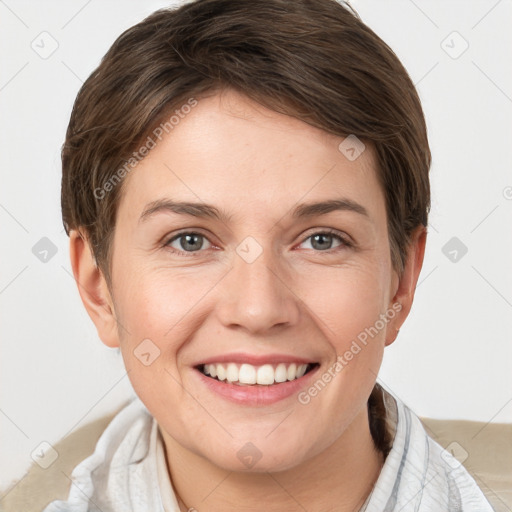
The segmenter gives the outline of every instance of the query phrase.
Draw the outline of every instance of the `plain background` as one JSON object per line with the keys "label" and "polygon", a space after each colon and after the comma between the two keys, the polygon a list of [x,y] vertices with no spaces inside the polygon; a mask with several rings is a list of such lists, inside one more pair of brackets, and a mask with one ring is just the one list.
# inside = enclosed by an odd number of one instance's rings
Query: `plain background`
{"label": "plain background", "polygon": [[[426,256],[413,310],[394,344],[387,349],[379,380],[421,416],[471,419],[486,422],[512,422],[512,236],[512,72],[510,66],[512,4],[508,0],[463,1],[361,0],[351,2],[365,22],[393,48],[416,84],[425,109],[433,158],[431,180],[433,197]],[[31,461],[30,455],[43,440],[53,444],[70,431],[120,406],[133,394],[118,351],[103,346],[81,303],[70,269],[67,240],[60,218],[60,149],[74,99],[81,85],[119,34],[157,8],[172,5],[164,1],[37,1],[0,0],[0,139],[2,146],[0,205],[1,238],[0,311],[1,318],[0,399],[0,488],[22,477]],[[44,236],[54,245],[45,262],[36,257]]]}

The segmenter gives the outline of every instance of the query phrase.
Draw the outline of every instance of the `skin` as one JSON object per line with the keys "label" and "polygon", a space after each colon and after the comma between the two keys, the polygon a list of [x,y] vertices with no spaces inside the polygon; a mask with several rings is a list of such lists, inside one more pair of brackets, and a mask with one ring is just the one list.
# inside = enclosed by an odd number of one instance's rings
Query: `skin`
{"label": "skin", "polygon": [[[369,144],[358,159],[350,161],[337,148],[342,139],[295,119],[269,110],[230,90],[203,99],[149,154],[124,181],[112,250],[112,282],[109,288],[90,251],[85,232],[73,231],[70,240],[72,268],[84,303],[105,345],[120,348],[134,389],[157,421],[165,444],[170,477],[183,510],[214,511],[265,510],[352,511],[361,506],[377,478],[383,462],[370,437],[366,404],[380,367],[385,346],[392,343],[411,306],[424,255],[426,232],[421,226],[413,234],[403,275],[396,274],[391,263],[384,196],[377,180],[373,150]],[[202,359],[230,352],[257,354],[293,354],[319,363],[318,378],[346,351],[357,335],[373,324],[397,302],[403,307],[307,406],[299,403],[295,395],[271,405],[253,406],[234,404],[211,392],[199,381],[193,365]],[[231,216],[223,222],[161,211],[140,221],[141,215],[153,201],[166,198],[212,204]],[[300,219],[291,218],[297,203],[346,198],[363,206],[369,215],[346,210]],[[133,354],[143,339],[150,339],[160,350],[160,355],[147,367]],[[237,254],[236,247],[249,235],[261,246],[262,254],[250,264]],[[236,453],[250,440],[263,456],[250,470],[242,464]],[[186,252],[186,240],[174,238],[180,229],[205,235],[195,243],[199,250]],[[313,235],[334,229],[353,244],[346,245],[334,235],[321,246],[313,245]]]}

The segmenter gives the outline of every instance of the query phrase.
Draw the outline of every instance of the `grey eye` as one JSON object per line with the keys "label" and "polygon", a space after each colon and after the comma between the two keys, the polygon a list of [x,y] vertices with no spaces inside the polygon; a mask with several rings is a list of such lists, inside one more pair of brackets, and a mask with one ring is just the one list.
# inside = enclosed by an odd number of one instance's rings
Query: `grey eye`
{"label": "grey eye", "polygon": [[170,240],[167,244],[176,250],[188,252],[193,252],[197,251],[201,249],[205,241],[209,243],[206,238],[202,235],[197,233],[182,233]]}
{"label": "grey eye", "polygon": [[311,240],[311,244],[312,248],[320,251],[324,251],[333,248],[333,243],[336,238],[340,242],[338,246],[343,244],[343,239],[339,236],[331,233],[327,233],[319,232],[308,237],[303,243],[306,243],[306,241]]}

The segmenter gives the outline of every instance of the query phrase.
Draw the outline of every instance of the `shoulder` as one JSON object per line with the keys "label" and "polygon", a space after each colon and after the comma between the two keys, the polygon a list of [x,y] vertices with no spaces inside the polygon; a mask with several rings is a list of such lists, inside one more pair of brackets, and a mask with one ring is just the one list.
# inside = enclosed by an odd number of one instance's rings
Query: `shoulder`
{"label": "shoulder", "polygon": [[512,424],[495,424],[475,421],[461,420],[443,420],[421,417],[420,420],[428,435],[432,451],[444,460],[446,464],[446,470],[452,482],[460,482],[462,492],[466,491],[471,494],[469,487],[462,482],[468,479],[461,476],[467,473],[480,489],[492,506],[499,510],[505,506],[512,510],[512,489],[510,485],[512,481]]}
{"label": "shoulder", "polygon": [[[28,469],[26,473],[17,483],[13,483],[4,493],[4,497],[0,502],[0,511],[5,512],[40,512],[51,502],[55,500],[66,500],[69,494],[71,483],[71,475],[75,467],[93,454],[100,440],[107,429],[118,429],[130,422],[131,418],[125,417],[131,414],[135,420],[137,413],[140,417],[140,410],[134,410],[134,400],[124,404],[115,411],[83,426],[53,445],[58,455],[54,463],[45,470],[34,462]],[[124,415],[124,422],[119,420]]]}
{"label": "shoulder", "polygon": [[[375,501],[386,505],[386,510],[397,510],[406,505],[421,511],[475,510],[492,512],[490,495],[496,498],[495,490],[483,486],[481,479],[478,481],[463,464],[468,458],[463,445],[469,446],[469,441],[479,427],[475,422],[455,422],[436,420],[421,419],[397,397],[384,389],[384,395],[386,406],[386,418],[393,437],[392,449],[387,458],[376,485],[377,489]],[[442,423],[446,431],[451,426],[452,430],[443,438],[441,434]],[[431,426],[437,422],[437,433]],[[466,430],[471,423],[472,429]]]}

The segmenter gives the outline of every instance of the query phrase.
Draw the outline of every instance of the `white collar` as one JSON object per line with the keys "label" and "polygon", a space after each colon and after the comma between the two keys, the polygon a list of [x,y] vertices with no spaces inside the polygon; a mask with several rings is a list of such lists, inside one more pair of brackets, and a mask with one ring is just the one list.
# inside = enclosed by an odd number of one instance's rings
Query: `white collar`
{"label": "white collar", "polygon": [[[136,398],[115,416],[100,438],[92,455],[76,466],[71,476],[73,481],[67,501],[53,501],[43,512],[88,512],[90,503],[101,509],[116,512],[130,510],[134,512],[180,512],[167,469],[164,444],[156,422],[140,399]],[[363,510],[367,512],[394,512],[400,510],[413,510],[417,512],[438,512],[469,511],[494,512],[473,479],[461,464],[427,435],[418,417],[405,404],[384,389],[385,402],[390,428],[396,428],[392,449],[387,457],[372,493]]]}
{"label": "white collar", "polygon": [[171,483],[168,469],[166,459],[164,442],[156,421],[154,421],[151,436],[150,451],[154,450],[155,463],[157,468],[158,480],[161,498],[162,506],[164,512],[180,512],[179,506],[177,500],[173,487]]}

